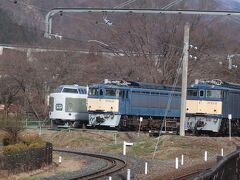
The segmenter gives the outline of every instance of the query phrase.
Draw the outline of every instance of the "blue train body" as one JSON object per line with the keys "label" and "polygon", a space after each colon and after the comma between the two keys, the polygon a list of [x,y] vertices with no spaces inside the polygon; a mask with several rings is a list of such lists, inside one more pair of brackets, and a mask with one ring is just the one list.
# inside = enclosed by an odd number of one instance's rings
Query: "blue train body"
{"label": "blue train body", "polygon": [[113,81],[106,81],[100,84],[96,84],[89,86],[88,106],[89,116],[89,124],[93,126],[98,125],[105,126],[116,127],[120,125],[128,126],[129,124],[133,125],[133,122],[137,120],[140,116],[148,120],[148,124],[151,124],[150,119],[161,119],[165,116],[168,118],[179,118],[180,114],[180,108],[181,94],[178,88],[173,91],[172,87],[159,85],[149,84],[137,82]]}

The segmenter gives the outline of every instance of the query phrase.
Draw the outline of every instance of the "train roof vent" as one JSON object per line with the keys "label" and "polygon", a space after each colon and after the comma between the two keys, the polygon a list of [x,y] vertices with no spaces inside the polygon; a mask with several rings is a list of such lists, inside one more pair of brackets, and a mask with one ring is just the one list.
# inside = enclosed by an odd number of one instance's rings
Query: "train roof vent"
{"label": "train roof vent", "polygon": [[110,84],[120,86],[128,86],[132,84],[128,82],[123,80],[111,80],[105,79],[103,83],[106,84]]}
{"label": "train roof vent", "polygon": [[201,84],[199,83],[203,84],[216,85],[223,85],[224,83],[222,80],[218,79],[214,79],[212,80],[195,80],[195,84]]}
{"label": "train roof vent", "polygon": [[196,85],[199,84],[199,79],[195,79],[195,83]]}

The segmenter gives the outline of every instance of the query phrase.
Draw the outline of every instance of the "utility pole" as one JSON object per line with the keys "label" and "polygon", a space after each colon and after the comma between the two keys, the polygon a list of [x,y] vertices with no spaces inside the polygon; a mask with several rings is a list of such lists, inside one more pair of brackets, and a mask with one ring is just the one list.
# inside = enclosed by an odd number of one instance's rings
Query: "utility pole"
{"label": "utility pole", "polygon": [[190,25],[188,22],[185,24],[184,31],[184,40],[183,57],[182,74],[182,82],[181,99],[181,108],[180,125],[180,136],[185,136],[185,126],[186,110],[186,106],[187,88],[187,83],[188,65],[188,59],[189,51],[188,53],[189,47],[189,35]]}

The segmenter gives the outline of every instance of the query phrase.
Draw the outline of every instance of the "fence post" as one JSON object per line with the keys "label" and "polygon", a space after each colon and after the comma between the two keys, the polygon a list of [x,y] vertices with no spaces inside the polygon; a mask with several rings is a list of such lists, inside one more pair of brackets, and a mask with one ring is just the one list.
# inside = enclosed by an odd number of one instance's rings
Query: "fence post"
{"label": "fence post", "polygon": [[147,175],[148,171],[148,164],[149,163],[145,162],[145,175]]}
{"label": "fence post", "polygon": [[181,165],[185,164],[184,163],[184,155],[182,153],[181,160]]}
{"label": "fence post", "polygon": [[204,160],[206,163],[207,159],[207,151],[205,151],[204,156]]}
{"label": "fence post", "polygon": [[59,156],[59,161],[60,165],[62,162],[62,158],[63,157]]}
{"label": "fence post", "polygon": [[176,158],[176,161],[175,168],[178,169],[178,158]]}
{"label": "fence post", "polygon": [[130,180],[131,174],[131,170],[129,169],[127,169],[127,180]]}

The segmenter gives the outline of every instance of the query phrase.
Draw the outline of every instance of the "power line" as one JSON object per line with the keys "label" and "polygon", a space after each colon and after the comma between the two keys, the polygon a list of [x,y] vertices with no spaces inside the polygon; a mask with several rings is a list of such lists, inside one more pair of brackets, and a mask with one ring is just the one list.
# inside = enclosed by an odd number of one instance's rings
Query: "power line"
{"label": "power line", "polygon": [[121,8],[132,3],[136,1],[137,0],[129,0],[116,6],[113,8]]}
{"label": "power line", "polygon": [[[182,53],[182,57],[181,57],[178,65],[176,77],[175,77],[173,85],[170,93],[170,98],[169,96],[168,101],[166,109],[164,115],[163,120],[161,124],[161,128],[160,128],[158,136],[157,141],[154,147],[154,150],[152,158],[153,160],[155,157],[156,153],[160,140],[160,136],[161,136],[165,121],[166,121],[166,119],[169,109],[170,109],[173,96],[174,91],[175,93],[175,88],[176,88],[179,77],[181,73],[181,69],[183,61],[183,55]],[[166,130],[166,125],[165,127],[165,132]]]}
{"label": "power line", "polygon": [[161,8],[161,9],[165,9],[166,10],[175,5],[181,2],[182,1],[184,0],[176,0],[168,4]]}

